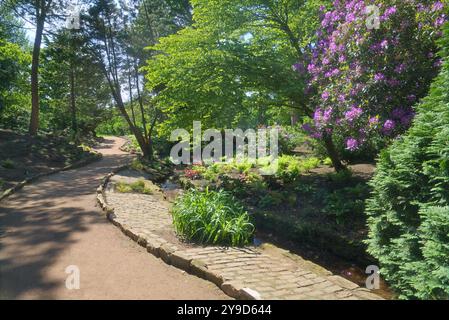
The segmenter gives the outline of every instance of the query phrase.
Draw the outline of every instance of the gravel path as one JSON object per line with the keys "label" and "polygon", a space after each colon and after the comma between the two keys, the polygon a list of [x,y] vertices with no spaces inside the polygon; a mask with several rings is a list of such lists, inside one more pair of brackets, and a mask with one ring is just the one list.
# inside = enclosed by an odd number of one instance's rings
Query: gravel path
{"label": "gravel path", "polygon": [[[0,299],[226,299],[227,297],[214,285],[198,278],[184,273],[147,253],[145,249],[137,245],[104,218],[100,209],[96,206],[95,191],[101,180],[112,168],[125,163],[130,157],[118,149],[124,141],[119,138],[109,138],[97,150],[105,155],[103,159],[82,168],[59,173],[42,179],[28,186],[0,203]],[[66,286],[66,267],[74,265],[80,269],[80,288],[69,290]]]}

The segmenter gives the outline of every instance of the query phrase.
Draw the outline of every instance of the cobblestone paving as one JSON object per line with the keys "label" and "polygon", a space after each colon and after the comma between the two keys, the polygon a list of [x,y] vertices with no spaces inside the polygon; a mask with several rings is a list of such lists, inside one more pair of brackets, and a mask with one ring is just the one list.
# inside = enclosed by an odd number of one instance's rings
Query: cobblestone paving
{"label": "cobblestone paving", "polygon": [[[111,218],[113,222],[120,225],[129,236],[143,245],[152,244],[147,246],[149,252],[153,253],[151,247],[156,243],[164,246],[177,257],[182,257],[178,265],[186,270],[188,266],[182,265],[182,261],[201,261],[205,264],[196,269],[205,268],[217,276],[202,276],[222,287],[224,292],[234,297],[238,296],[236,290],[247,292],[251,298],[262,299],[340,299],[344,300],[365,299],[381,299],[380,297],[339,276],[333,275],[328,271],[316,272],[315,268],[308,268],[312,263],[298,263],[289,257],[281,255],[273,255],[255,247],[238,248],[208,247],[188,247],[171,242],[164,235],[173,228],[169,210],[170,204],[159,194],[147,195],[130,193],[126,194],[115,192],[109,184],[105,192],[107,204],[115,209]],[[178,260],[171,259],[174,265]]]}

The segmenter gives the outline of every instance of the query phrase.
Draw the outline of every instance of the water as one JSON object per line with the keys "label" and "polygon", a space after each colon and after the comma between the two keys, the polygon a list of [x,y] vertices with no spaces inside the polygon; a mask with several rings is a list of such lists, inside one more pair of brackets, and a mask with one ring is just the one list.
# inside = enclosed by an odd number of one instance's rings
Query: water
{"label": "water", "polygon": [[164,193],[165,197],[168,201],[173,202],[182,192],[183,191],[181,186],[177,183],[169,179],[165,181],[165,182],[161,184],[161,188]]}

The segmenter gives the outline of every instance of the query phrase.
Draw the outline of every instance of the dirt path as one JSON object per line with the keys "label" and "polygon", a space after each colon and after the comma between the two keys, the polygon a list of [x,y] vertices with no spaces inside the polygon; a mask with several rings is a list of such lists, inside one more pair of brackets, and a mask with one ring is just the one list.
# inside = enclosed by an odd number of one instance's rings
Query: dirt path
{"label": "dirt path", "polygon": [[[118,138],[109,138],[98,150],[104,154],[103,159],[85,167],[52,175],[26,187],[6,200],[0,203],[0,298],[5,299],[223,299],[227,298],[217,287],[196,277],[185,274],[155,258],[120,232],[116,227],[106,221],[95,201],[95,190],[102,178],[114,167],[124,163],[128,156],[117,149],[124,141]],[[67,276],[65,269],[72,264],[80,269],[80,290],[68,290],[65,284]]]}

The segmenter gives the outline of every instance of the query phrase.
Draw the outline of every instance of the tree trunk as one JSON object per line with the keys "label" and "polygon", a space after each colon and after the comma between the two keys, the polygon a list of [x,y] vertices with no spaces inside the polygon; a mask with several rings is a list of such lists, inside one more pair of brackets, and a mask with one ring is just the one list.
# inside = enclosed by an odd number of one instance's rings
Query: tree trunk
{"label": "tree trunk", "polygon": [[39,125],[39,85],[38,81],[39,63],[39,59],[42,37],[44,26],[45,21],[45,17],[42,13],[37,19],[36,33],[35,38],[33,49],[32,57],[31,80],[31,102],[32,106],[30,123],[29,128],[29,135],[36,135]]}
{"label": "tree trunk", "polygon": [[346,168],[342,163],[339,156],[332,139],[332,135],[323,135],[323,140],[325,144],[326,150],[329,156],[336,171],[339,172],[345,170],[346,170]]}
{"label": "tree trunk", "polygon": [[152,158],[152,152],[150,149],[149,143],[140,130],[134,125],[127,112],[121,96],[120,87],[118,83],[114,85],[109,77],[107,77],[113,96],[117,106],[123,117],[127,123],[131,131],[135,137],[142,151],[144,157],[151,160]]}
{"label": "tree trunk", "polygon": [[142,151],[144,157],[150,160],[152,159],[152,153],[150,149],[151,149],[148,142],[147,141],[140,130],[133,124],[130,118],[122,101],[119,101],[122,99],[116,99],[116,102],[119,109],[128,124],[131,131],[136,138],[137,141]]}
{"label": "tree trunk", "polygon": [[129,90],[130,104],[132,120],[133,124],[136,125],[136,119],[133,102],[132,91],[131,79],[131,75],[132,74],[128,73],[128,82]]}
{"label": "tree trunk", "polygon": [[147,128],[147,124],[143,103],[143,99],[140,90],[139,76],[137,64],[136,59],[134,59],[134,72],[136,88],[137,89],[138,101],[140,109],[142,120],[142,126],[144,134],[144,136],[148,137],[148,141],[149,140],[151,139],[148,136]]}
{"label": "tree trunk", "polygon": [[296,125],[298,122],[298,112],[297,114],[296,110],[292,110],[291,113],[291,126],[296,126]]}
{"label": "tree trunk", "polygon": [[75,85],[75,73],[73,61],[71,61],[70,66],[70,104],[71,108],[72,128],[73,132],[74,131],[76,137],[76,134],[78,130],[77,120],[76,107]]}

